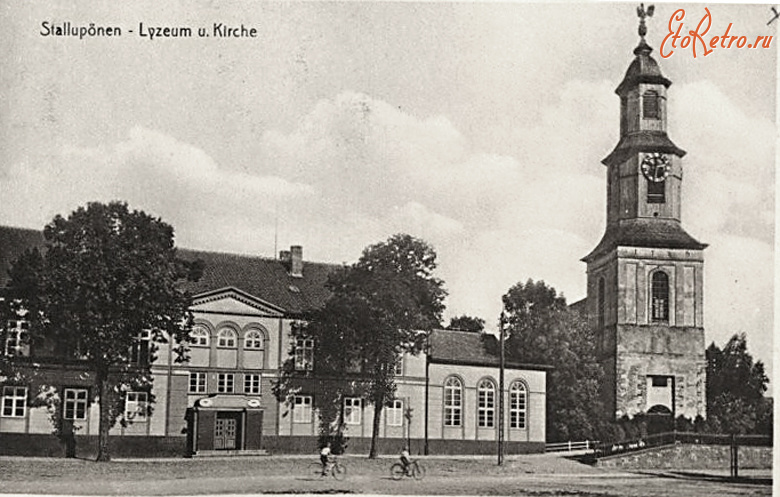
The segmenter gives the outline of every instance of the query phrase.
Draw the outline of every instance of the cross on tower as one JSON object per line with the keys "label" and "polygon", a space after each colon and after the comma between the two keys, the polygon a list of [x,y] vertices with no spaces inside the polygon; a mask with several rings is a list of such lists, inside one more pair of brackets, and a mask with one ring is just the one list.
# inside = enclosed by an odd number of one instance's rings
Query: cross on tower
{"label": "cross on tower", "polygon": [[640,22],[638,30],[638,33],[643,39],[647,32],[647,29],[645,23],[645,18],[653,16],[654,10],[654,5],[649,5],[646,11],[642,2],[637,9],[637,14],[640,19]]}

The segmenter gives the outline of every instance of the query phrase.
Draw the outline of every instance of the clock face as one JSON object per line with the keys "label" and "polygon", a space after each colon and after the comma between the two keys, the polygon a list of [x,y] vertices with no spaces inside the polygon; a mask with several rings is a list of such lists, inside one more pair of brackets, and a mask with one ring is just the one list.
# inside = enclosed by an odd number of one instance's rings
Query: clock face
{"label": "clock face", "polygon": [[641,169],[642,173],[648,181],[659,183],[664,181],[669,174],[670,165],[669,160],[664,154],[658,153],[648,153],[650,154],[645,154],[641,164]]}

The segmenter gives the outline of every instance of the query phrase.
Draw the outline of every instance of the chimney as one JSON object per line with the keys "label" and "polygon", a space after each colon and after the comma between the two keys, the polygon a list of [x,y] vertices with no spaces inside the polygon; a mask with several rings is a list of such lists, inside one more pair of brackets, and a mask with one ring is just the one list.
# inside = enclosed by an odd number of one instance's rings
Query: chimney
{"label": "chimney", "polygon": [[294,277],[302,277],[303,268],[302,251],[302,246],[298,245],[295,245],[290,248],[291,259],[290,260],[290,275]]}
{"label": "chimney", "polygon": [[279,252],[279,260],[284,264],[289,267],[291,260],[291,252],[287,250],[283,250]]}

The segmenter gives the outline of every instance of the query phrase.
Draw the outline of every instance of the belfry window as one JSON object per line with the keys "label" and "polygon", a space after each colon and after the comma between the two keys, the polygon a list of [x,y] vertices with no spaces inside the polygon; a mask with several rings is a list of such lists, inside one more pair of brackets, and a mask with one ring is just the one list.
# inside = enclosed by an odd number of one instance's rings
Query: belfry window
{"label": "belfry window", "polygon": [[660,204],[665,203],[665,181],[655,182],[647,180],[647,202],[653,204]]}
{"label": "belfry window", "polygon": [[653,322],[666,322],[669,318],[669,279],[667,274],[662,271],[658,271],[652,274],[651,287],[651,317]]}
{"label": "belfry window", "polygon": [[645,92],[642,98],[642,105],[643,117],[646,119],[660,119],[659,99],[658,92],[651,90]]}

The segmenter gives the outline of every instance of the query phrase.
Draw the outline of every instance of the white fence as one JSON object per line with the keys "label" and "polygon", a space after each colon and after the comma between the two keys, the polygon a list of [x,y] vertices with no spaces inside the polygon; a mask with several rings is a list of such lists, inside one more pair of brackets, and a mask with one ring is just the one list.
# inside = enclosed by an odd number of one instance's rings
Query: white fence
{"label": "white fence", "polygon": [[587,441],[572,441],[556,443],[550,443],[545,445],[545,452],[570,452],[593,451],[598,443],[597,441]]}

